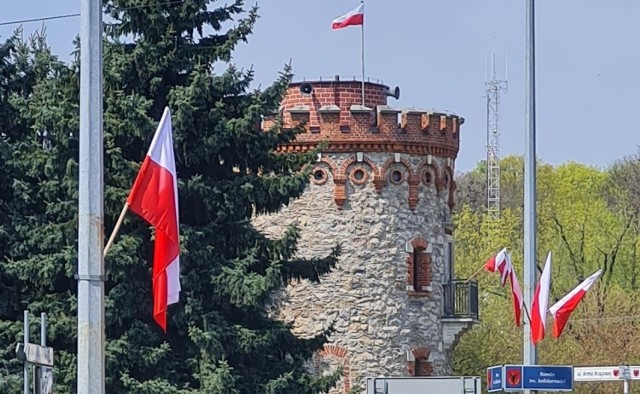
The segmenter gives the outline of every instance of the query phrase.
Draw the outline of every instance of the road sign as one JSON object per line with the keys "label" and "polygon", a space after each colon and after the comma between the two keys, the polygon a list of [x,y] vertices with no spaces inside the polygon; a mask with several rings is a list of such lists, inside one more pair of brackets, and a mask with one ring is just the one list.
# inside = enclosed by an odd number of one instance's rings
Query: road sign
{"label": "road sign", "polygon": [[586,382],[607,381],[618,381],[623,379],[619,366],[595,366],[591,367],[574,367],[574,381]]}
{"label": "road sign", "polygon": [[487,368],[487,391],[490,392],[502,391],[503,387],[503,366],[496,366]]}
{"label": "road sign", "polygon": [[573,388],[573,366],[551,366],[529,365],[505,365],[503,372],[503,391],[510,392],[525,390],[536,390],[552,392],[563,391],[571,391]]}
{"label": "road sign", "polygon": [[574,381],[579,382],[592,382],[615,381],[624,380],[626,378],[630,380],[640,380],[640,366],[583,366],[581,367],[574,367]]}
{"label": "road sign", "polygon": [[53,366],[53,348],[29,343],[25,344],[21,343],[17,343],[16,352],[19,358],[25,360],[30,363],[38,365]]}
{"label": "road sign", "polygon": [[523,366],[523,389],[547,391],[569,391],[573,390],[573,366]]}

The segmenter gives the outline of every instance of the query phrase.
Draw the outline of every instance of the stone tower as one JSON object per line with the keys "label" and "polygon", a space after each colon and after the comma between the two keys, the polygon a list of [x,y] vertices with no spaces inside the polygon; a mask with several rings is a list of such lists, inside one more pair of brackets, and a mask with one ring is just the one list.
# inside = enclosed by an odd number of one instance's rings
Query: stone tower
{"label": "stone tower", "polygon": [[[274,299],[273,311],[280,319],[293,324],[296,334],[312,336],[334,323],[336,331],[330,338],[331,342],[312,361],[317,374],[329,373],[338,366],[344,366],[344,376],[334,393],[347,393],[353,388],[363,390],[366,376],[418,376],[451,374],[451,350],[461,334],[478,320],[477,282],[456,279],[453,257],[453,228],[450,218],[455,186],[454,165],[459,146],[462,117],[446,112],[412,108],[400,109],[386,105],[389,97],[398,97],[399,91],[378,83],[364,83],[365,106],[361,105],[361,81],[341,81],[337,76],[334,80],[292,83],[280,107],[286,127],[306,120],[306,129],[293,143],[280,147],[279,151],[305,151],[314,147],[320,141],[327,141],[328,145],[315,164],[310,185],[303,195],[275,215],[258,216],[254,220],[255,226],[268,234],[279,235],[287,225],[297,223],[301,230],[299,254],[305,257],[325,256],[337,242],[343,244],[339,265],[318,284],[306,282],[293,283]],[[265,119],[262,127],[267,128],[273,120]]]}

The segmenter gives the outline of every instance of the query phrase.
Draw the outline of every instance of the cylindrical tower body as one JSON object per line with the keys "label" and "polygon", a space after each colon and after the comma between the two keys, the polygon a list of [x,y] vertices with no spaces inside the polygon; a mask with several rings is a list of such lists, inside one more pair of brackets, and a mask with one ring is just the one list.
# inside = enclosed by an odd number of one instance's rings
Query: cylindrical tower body
{"label": "cylindrical tower body", "polygon": [[[395,93],[382,84],[365,83],[365,107],[361,106],[361,85],[359,81],[330,81],[292,84],[282,104],[281,110],[286,126],[293,126],[304,120],[307,128],[293,143],[280,147],[280,151],[303,151],[313,148],[321,140],[329,141],[327,147],[317,160],[309,187],[302,196],[276,214],[256,217],[253,223],[267,234],[280,235],[288,225],[296,223],[300,228],[299,255],[306,257],[326,256],[337,243],[342,244],[342,254],[337,267],[318,284],[306,282],[292,283],[273,299],[273,313],[283,320],[292,323],[296,334],[309,336],[319,333],[333,323],[336,331],[330,337],[331,342],[313,361],[318,374],[330,373],[338,365],[344,366],[344,379],[334,392],[345,393],[352,388],[363,388],[366,376],[412,376],[451,374],[450,351],[460,333],[477,319],[477,307],[456,301],[461,295],[473,300],[474,282],[465,287],[456,282],[453,267],[453,243],[450,210],[453,204],[454,178],[454,162],[459,148],[459,127],[465,120],[457,115],[432,110],[398,109],[387,106],[387,98]],[[266,119],[262,127],[268,127],[271,120]]]}

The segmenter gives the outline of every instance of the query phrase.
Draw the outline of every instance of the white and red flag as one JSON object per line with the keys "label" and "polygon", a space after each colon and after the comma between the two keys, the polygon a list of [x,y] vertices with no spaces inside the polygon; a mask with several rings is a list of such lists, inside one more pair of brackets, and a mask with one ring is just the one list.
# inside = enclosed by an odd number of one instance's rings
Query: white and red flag
{"label": "white and red flag", "polygon": [[364,4],[362,1],[361,4],[347,13],[334,19],[332,22],[332,30],[341,29],[350,26],[364,25]]}
{"label": "white and red flag", "polygon": [[501,275],[501,285],[504,286],[510,274],[509,273],[512,269],[508,256],[506,247],[501,250],[494,256],[488,259],[484,266],[485,270],[492,272],[499,272]]}
{"label": "white and red flag", "polygon": [[178,302],[180,293],[179,226],[177,179],[174,154],[171,116],[169,108],[165,109],[146,156],[128,197],[127,204],[130,209],[155,227],[155,239],[152,277],[154,306],[153,311],[154,318],[158,325],[166,332],[166,318],[167,306]]}
{"label": "white and red flag", "polygon": [[546,319],[548,311],[548,304],[550,289],[551,261],[551,253],[549,251],[544,268],[539,281],[536,287],[534,298],[532,303],[531,318],[531,328],[532,342],[535,345],[545,337]]}
{"label": "white and red flag", "polygon": [[576,308],[588,291],[599,278],[603,271],[600,269],[582,282],[575,288],[567,294],[550,308],[549,311],[554,320],[554,336],[556,338],[560,336],[571,314]]}
{"label": "white and red flag", "polygon": [[510,267],[509,272],[509,277],[511,286],[512,298],[513,305],[514,311],[515,323],[518,328],[521,324],[521,314],[523,306],[523,295],[514,269],[511,263],[510,256],[511,255],[507,254],[507,263]]}
{"label": "white and red flag", "polygon": [[523,306],[523,295],[513,266],[511,262],[511,258],[505,247],[496,254],[497,255],[491,257],[484,265],[484,269],[490,272],[499,272],[501,277],[501,285],[504,286],[508,278],[511,289],[514,314],[516,326],[520,327],[521,321],[521,314]]}

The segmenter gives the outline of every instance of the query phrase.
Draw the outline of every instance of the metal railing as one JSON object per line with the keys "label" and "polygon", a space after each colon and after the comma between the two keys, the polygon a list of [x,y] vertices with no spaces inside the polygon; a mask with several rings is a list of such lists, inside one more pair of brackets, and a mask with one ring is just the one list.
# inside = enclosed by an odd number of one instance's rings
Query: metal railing
{"label": "metal railing", "polygon": [[471,318],[478,319],[479,315],[478,290],[478,286],[477,281],[473,280],[469,281],[463,280],[451,280],[443,285],[444,295],[444,309],[443,317],[448,318]]}
{"label": "metal railing", "polygon": [[[316,78],[302,77],[301,82],[333,82],[337,81],[354,82],[358,82],[362,81],[362,76],[348,75],[335,75],[331,76],[320,76]],[[370,77],[366,77],[365,82],[380,84],[384,84],[384,81],[382,79]]]}

